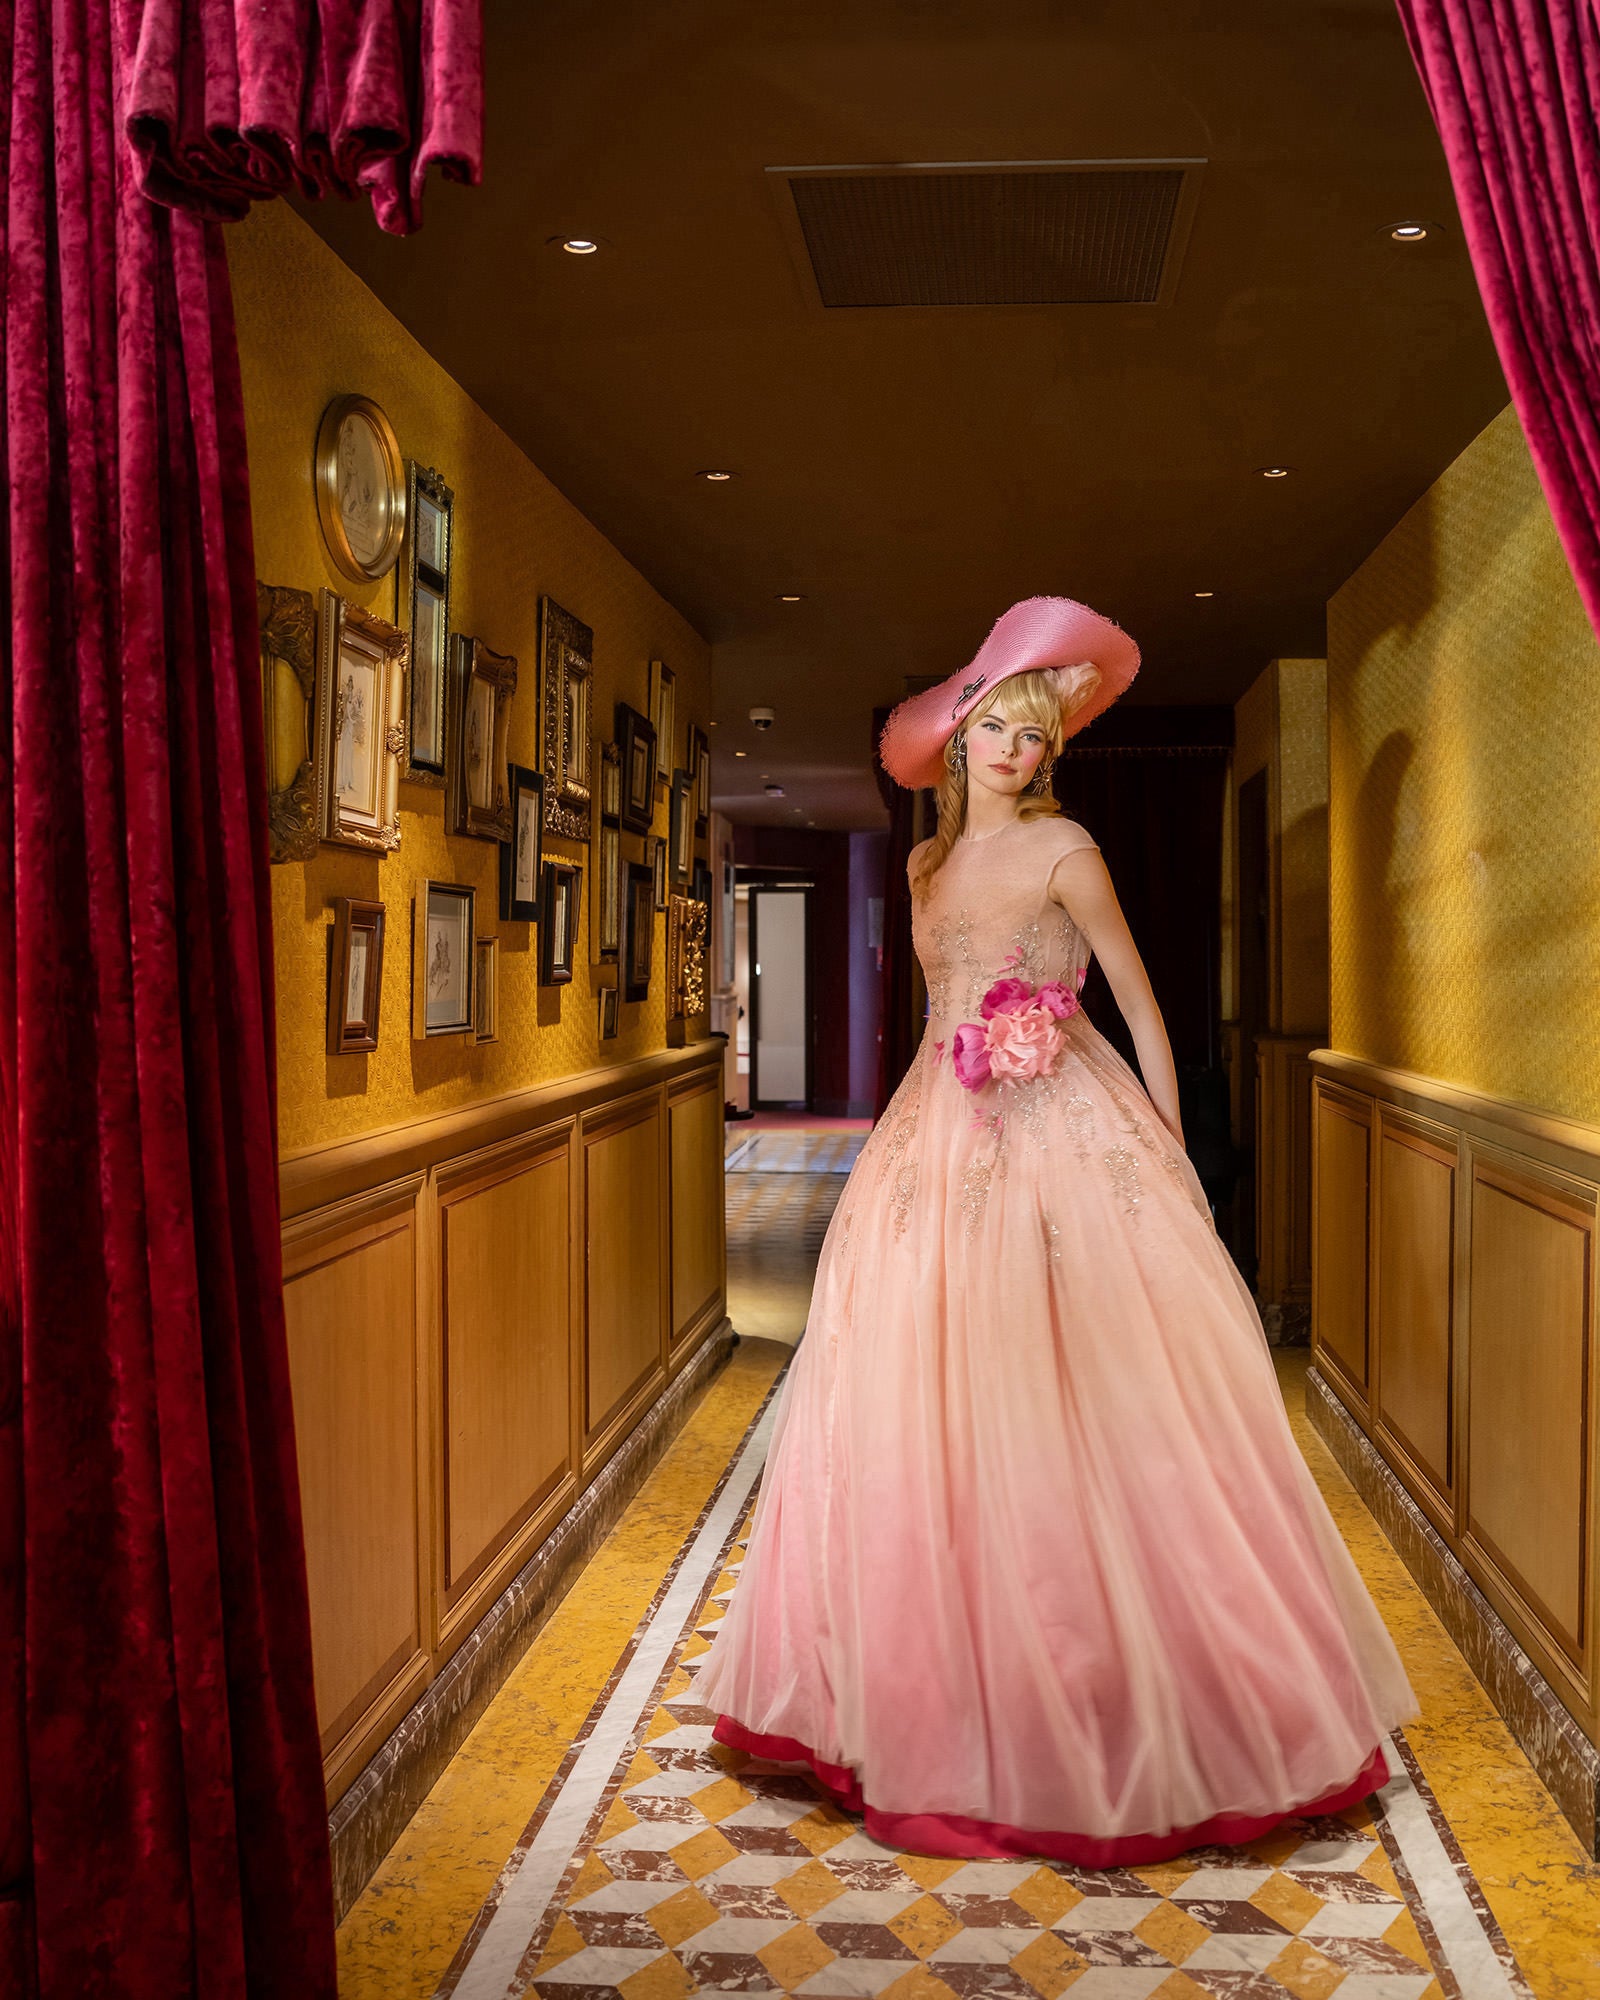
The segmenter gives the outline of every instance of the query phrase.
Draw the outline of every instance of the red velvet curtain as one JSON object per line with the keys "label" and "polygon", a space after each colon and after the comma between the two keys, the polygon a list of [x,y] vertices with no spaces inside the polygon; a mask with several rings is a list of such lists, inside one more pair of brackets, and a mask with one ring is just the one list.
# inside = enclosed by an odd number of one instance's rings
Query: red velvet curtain
{"label": "red velvet curtain", "polygon": [[[458,169],[475,178],[474,83],[420,88],[429,49],[473,57],[478,0],[283,8],[129,0],[0,0],[5,470],[0,762],[0,1948],[0,1995],[333,1999],[335,1984],[331,1893],[281,1295],[263,761],[242,405],[222,237],[211,216],[279,181],[365,187],[391,227],[414,219],[426,146],[455,120]],[[276,116],[233,141],[215,107],[229,97],[229,60]],[[269,17],[293,21],[305,61],[264,38]],[[296,102],[325,108],[328,135],[295,127]]]}
{"label": "red velvet curtain", "polygon": [[1400,0],[1399,10],[1444,148],[1474,269],[1509,387],[1570,565],[1592,621],[1600,631],[1600,20],[1592,0]]}

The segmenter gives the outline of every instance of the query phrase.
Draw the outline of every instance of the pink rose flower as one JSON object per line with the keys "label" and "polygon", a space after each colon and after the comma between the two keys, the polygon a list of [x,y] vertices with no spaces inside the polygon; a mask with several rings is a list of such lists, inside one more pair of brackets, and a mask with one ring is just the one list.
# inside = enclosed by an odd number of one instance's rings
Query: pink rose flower
{"label": "pink rose flower", "polygon": [[995,981],[984,995],[980,1007],[981,1016],[987,1021],[999,1012],[1011,1012],[1028,1005],[1031,995],[1027,982],[1019,978],[1009,977]]}
{"label": "pink rose flower", "polygon": [[958,1081],[969,1090],[979,1089],[990,1080],[991,1066],[986,1047],[986,1031],[983,1025],[968,1022],[959,1025],[955,1032],[952,1048],[952,1063]]}
{"label": "pink rose flower", "polygon": [[1069,989],[1061,981],[1050,981],[1041,985],[1034,996],[1036,1003],[1044,1008],[1055,1018],[1067,1018],[1079,1011],[1080,1003],[1077,994]]}
{"label": "pink rose flower", "polygon": [[984,1034],[989,1075],[1005,1079],[1029,1080],[1048,1073],[1062,1050],[1063,1036],[1055,1015],[1047,1007],[1030,1004],[1016,1011],[997,1012],[990,1017]]}

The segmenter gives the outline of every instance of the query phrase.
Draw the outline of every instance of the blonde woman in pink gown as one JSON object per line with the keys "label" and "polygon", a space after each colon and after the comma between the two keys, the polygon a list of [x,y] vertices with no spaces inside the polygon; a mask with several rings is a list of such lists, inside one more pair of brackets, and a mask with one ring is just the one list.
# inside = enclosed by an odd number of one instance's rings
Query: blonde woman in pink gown
{"label": "blonde woman in pink gown", "polygon": [[[901,784],[939,786],[940,831],[909,856],[914,944],[928,983],[930,1014],[914,1061],[853,1169],[822,1245],[806,1332],[785,1381],[741,1577],[696,1680],[720,1741],[768,1759],[801,1763],[885,1845],[945,1856],[1038,1856],[1096,1868],[1157,1860],[1201,1844],[1246,1842],[1293,1813],[1338,1810],[1386,1783],[1385,1734],[1418,1710],[1396,1651],[1292,1437],[1257,1311],[1218,1234],[1182,1142],[1174,1068],[1163,1023],[1095,842],[1055,808],[1047,774],[1061,743],[1127,687],[1139,653],[1121,629],[1069,599],[1031,599],[1009,610],[968,669],[898,707],[883,734],[884,765]],[[1096,951],[1137,1046],[1144,1085],[1076,1004],[1091,951]]]}

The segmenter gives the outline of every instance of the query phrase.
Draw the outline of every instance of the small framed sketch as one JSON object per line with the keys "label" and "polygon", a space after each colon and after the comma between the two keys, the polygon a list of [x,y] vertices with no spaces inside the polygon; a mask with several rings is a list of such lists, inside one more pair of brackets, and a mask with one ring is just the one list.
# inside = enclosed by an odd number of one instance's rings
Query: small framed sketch
{"label": "small framed sketch", "polygon": [[370,583],[389,573],[400,555],[406,516],[406,473],[394,431],[383,411],[367,397],[343,394],[328,404],[319,425],[315,449],[314,478],[317,512],[328,547],[339,570],[357,582]]}
{"label": "small framed sketch", "polygon": [[417,1039],[474,1032],[476,1022],[473,991],[475,967],[475,889],[469,886],[426,880],[418,882],[413,909],[413,1036]]}
{"label": "small framed sketch", "polygon": [[450,579],[453,544],[453,494],[438,473],[408,459],[405,560],[402,584],[410,634],[410,682],[408,757],[403,776],[410,782],[442,787],[446,779],[445,757]]}
{"label": "small framed sketch", "polygon": [[564,861],[546,860],[543,871],[544,893],[540,929],[540,978],[542,984],[555,985],[570,983],[574,973],[582,878],[582,866]]}
{"label": "small framed sketch", "polygon": [[623,997],[631,1001],[647,998],[652,962],[654,930],[654,872],[647,863],[628,862],[626,873],[626,946],[622,960]]}
{"label": "small framed sketch", "polygon": [[507,750],[512,702],[518,681],[516,658],[493,653],[481,640],[457,634],[452,711],[452,735],[449,776],[449,827],[454,833],[504,841],[510,839],[512,822],[507,777]]}
{"label": "small framed sketch", "polygon": [[378,1047],[385,915],[383,903],[340,897],[334,901],[327,1029],[328,1054],[335,1055],[368,1052]]}
{"label": "small framed sketch", "polygon": [[671,669],[659,660],[652,660],[650,666],[649,718],[654,732],[653,768],[655,777],[665,783],[669,780],[674,747],[675,713],[675,677]]}
{"label": "small framed sketch", "polygon": [[615,1038],[618,1032],[619,1010],[619,989],[613,984],[600,988],[597,995],[599,1022],[599,1038],[603,1040]]}
{"label": "small framed sketch", "polygon": [[672,881],[681,884],[690,878],[694,827],[692,781],[690,772],[680,769],[673,772],[671,792],[669,869]]}
{"label": "small framed sketch", "polygon": [[498,991],[499,937],[484,937],[475,940],[474,1005],[474,1039],[479,1044],[496,1041],[498,1037]]}
{"label": "small framed sketch", "polygon": [[320,837],[314,751],[317,671],[316,604],[309,591],[257,583],[257,597],[268,796],[269,859],[273,863],[310,859],[317,853]]}
{"label": "small framed sketch", "polygon": [[697,832],[705,832],[708,828],[710,808],[710,758],[709,739],[707,733],[696,725],[691,725],[688,731],[688,766],[691,778]]}
{"label": "small framed sketch", "polygon": [[325,589],[321,592],[318,685],[318,782],[322,839],[380,853],[392,852],[400,843],[398,789],[406,742],[405,705],[407,641],[397,627]]}
{"label": "small framed sketch", "polygon": [[621,831],[619,823],[609,816],[600,816],[595,845],[592,937],[594,958],[599,962],[615,960],[620,949],[622,876]]}
{"label": "small framed sketch", "polygon": [[540,915],[539,889],[542,860],[542,775],[528,767],[510,763],[508,770],[510,836],[501,845],[499,860],[500,912],[501,920],[537,923]]}
{"label": "small framed sketch", "polygon": [[617,809],[624,827],[634,833],[649,834],[654,813],[654,777],[655,743],[654,732],[648,720],[627,704],[618,704],[616,713],[620,762],[620,801]]}
{"label": "small framed sketch", "polygon": [[657,913],[665,913],[668,906],[668,842],[665,835],[652,835],[646,841],[646,859],[652,870],[654,887],[654,908]]}
{"label": "small framed sketch", "polygon": [[583,842],[590,838],[590,750],[593,641],[592,630],[546,595],[540,599],[540,657],[543,692],[542,768],[545,780],[543,802],[547,831]]}

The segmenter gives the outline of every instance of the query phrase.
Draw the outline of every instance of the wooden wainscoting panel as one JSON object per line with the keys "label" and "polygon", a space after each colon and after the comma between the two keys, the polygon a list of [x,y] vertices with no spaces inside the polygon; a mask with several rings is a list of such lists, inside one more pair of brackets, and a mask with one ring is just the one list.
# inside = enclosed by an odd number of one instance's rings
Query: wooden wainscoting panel
{"label": "wooden wainscoting panel", "polygon": [[1454,1133],[1380,1106],[1378,1117],[1378,1182],[1375,1242],[1373,1393],[1376,1426],[1386,1445],[1393,1445],[1396,1468],[1443,1529],[1452,1525],[1452,1385],[1457,1148]]}
{"label": "wooden wainscoting panel", "polygon": [[1472,1309],[1468,1364],[1466,1499],[1468,1553],[1487,1565],[1568,1658],[1581,1667],[1586,1644],[1590,1436],[1591,1307],[1594,1203],[1535,1170],[1491,1162],[1478,1155],[1473,1160],[1470,1281]]}
{"label": "wooden wainscoting panel", "polygon": [[585,1124],[584,1141],[587,1252],[585,1366],[585,1442],[591,1447],[601,1440],[606,1449],[619,1440],[631,1411],[664,1375],[662,1198],[664,1194],[662,1112],[659,1092],[634,1100],[621,1116],[599,1117]]}
{"label": "wooden wainscoting panel", "polygon": [[365,1748],[384,1723],[412,1700],[428,1674],[423,1618],[425,1595],[423,1468],[416,1317],[419,1175],[318,1212],[284,1231],[285,1305],[311,1613],[315,1692],[331,1788],[357,1738]]}
{"label": "wooden wainscoting panel", "polygon": [[570,1197],[567,1130],[518,1144],[439,1178],[445,1590],[451,1601],[484,1570],[573,1468],[571,1461],[568,1242]]}
{"label": "wooden wainscoting panel", "polygon": [[1313,1339],[1324,1373],[1364,1414],[1368,1376],[1369,1180],[1372,1116],[1370,1101],[1319,1082],[1316,1089],[1314,1174],[1315,1194]]}
{"label": "wooden wainscoting panel", "polygon": [[1317,1038],[1264,1034],[1257,1036],[1256,1140],[1257,1150],[1256,1201],[1257,1296],[1262,1305],[1304,1310],[1311,1297],[1312,1144],[1311,1139],[1312,1080],[1309,1057]]}
{"label": "wooden wainscoting panel", "polygon": [[705,1323],[707,1314],[722,1298],[725,1279],[724,1244],[725,1211],[723,1102],[719,1090],[703,1086],[672,1096],[669,1106],[671,1141],[671,1332],[673,1349]]}

